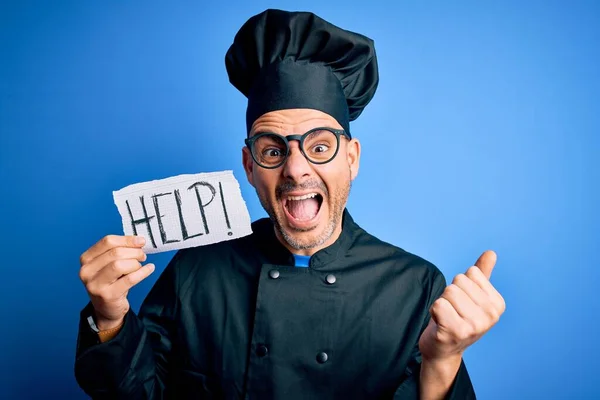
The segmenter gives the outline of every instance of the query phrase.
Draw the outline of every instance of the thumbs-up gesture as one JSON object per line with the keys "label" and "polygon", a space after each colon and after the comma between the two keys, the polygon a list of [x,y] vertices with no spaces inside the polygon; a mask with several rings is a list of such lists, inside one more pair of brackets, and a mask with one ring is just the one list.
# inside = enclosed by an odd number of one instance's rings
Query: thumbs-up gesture
{"label": "thumbs-up gesture", "polygon": [[480,256],[475,265],[469,268],[465,274],[460,274],[455,277],[451,285],[447,286],[440,298],[435,301],[430,309],[431,321],[419,339],[419,348],[424,360],[443,360],[462,356],[464,350],[484,335],[490,328],[496,324],[505,310],[505,303],[503,298],[490,282],[490,277],[496,262],[496,254],[492,251],[486,251]]}

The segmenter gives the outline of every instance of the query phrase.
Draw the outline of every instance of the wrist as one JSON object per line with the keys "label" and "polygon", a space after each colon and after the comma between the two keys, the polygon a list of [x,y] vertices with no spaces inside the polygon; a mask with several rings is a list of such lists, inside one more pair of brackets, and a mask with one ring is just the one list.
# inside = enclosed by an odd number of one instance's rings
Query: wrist
{"label": "wrist", "polygon": [[421,386],[420,391],[422,399],[443,399],[451,388],[460,367],[462,360],[462,354],[458,354],[442,358],[429,359],[425,357],[422,359],[421,372],[420,371]]}
{"label": "wrist", "polygon": [[450,355],[442,357],[428,357],[422,354],[422,362],[425,363],[436,366],[451,365],[461,362],[463,354],[462,352]]}
{"label": "wrist", "polygon": [[459,354],[441,358],[434,359],[422,358],[422,365],[421,370],[427,372],[427,374],[442,382],[453,382],[462,362],[462,354]]}
{"label": "wrist", "polygon": [[113,320],[105,319],[96,315],[96,324],[100,332],[101,331],[105,331],[114,329],[119,327],[122,326],[122,325],[124,321],[124,317],[118,320]]}

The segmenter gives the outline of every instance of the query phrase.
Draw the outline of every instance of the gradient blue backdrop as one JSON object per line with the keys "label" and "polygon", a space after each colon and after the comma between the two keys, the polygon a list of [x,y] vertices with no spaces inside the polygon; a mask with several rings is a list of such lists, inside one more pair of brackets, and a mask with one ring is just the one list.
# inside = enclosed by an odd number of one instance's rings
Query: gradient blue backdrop
{"label": "gradient blue backdrop", "polygon": [[[600,11],[599,2],[563,1],[444,2],[390,1],[233,1],[204,5],[200,2],[4,1],[0,7],[0,267],[0,398],[85,398],[72,376],[79,312],[88,300],[78,277],[78,255],[104,235],[121,232],[121,220],[112,201],[112,191],[128,184],[180,174],[233,169],[254,220],[265,215],[241,169],[245,99],[227,81],[223,55],[244,20],[268,7],[314,11],[338,25],[373,37],[379,57],[381,78],[378,94],[352,129],[364,145],[360,173],[352,189],[349,209],[357,220],[372,233],[436,263],[449,279],[468,268],[487,247],[500,255],[492,280],[506,298],[507,310],[499,324],[467,352],[465,357],[477,392],[482,399],[586,399],[600,396],[597,384],[600,352],[598,341],[599,227],[600,139]],[[158,273],[131,291],[130,299],[136,311]],[[150,256],[161,272],[173,252]]]}

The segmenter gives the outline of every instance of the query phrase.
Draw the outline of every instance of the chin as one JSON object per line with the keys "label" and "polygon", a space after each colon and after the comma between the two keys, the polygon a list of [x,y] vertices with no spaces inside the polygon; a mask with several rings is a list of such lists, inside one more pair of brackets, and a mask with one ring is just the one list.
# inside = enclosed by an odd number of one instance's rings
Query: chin
{"label": "chin", "polygon": [[295,224],[288,224],[287,218],[284,216],[277,224],[277,229],[282,237],[289,246],[297,250],[305,250],[317,248],[324,245],[331,237],[335,228],[333,219],[329,219],[326,221],[322,221],[327,223],[319,223],[320,221],[317,221],[314,225],[304,224],[300,228]]}
{"label": "chin", "polygon": [[[322,247],[330,240],[335,231],[339,218],[334,211],[336,207],[330,203],[331,197],[324,185],[313,184],[300,189],[294,188],[281,193],[275,193],[273,197],[257,192],[262,205],[269,215],[275,226],[279,239],[285,242],[288,248],[299,250],[308,250]],[[304,208],[299,208],[297,203],[293,202],[306,201]]]}

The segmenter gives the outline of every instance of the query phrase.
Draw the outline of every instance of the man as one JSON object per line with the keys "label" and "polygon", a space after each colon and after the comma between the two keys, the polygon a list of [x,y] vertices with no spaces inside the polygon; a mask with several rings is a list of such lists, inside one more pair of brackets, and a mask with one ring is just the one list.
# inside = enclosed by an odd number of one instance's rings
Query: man
{"label": "man", "polygon": [[93,398],[156,399],[160,398],[339,399],[384,398],[463,399],[476,398],[462,358],[463,351],[495,324],[504,310],[504,301],[488,280],[496,259],[493,252],[483,253],[476,265],[447,285],[441,272],[432,264],[395,246],[382,242],[359,227],[345,208],[352,181],[358,174],[361,147],[350,131],[349,121],[356,119],[374,95],[378,82],[377,63],[372,40],[341,29],[312,14],[268,10],[250,19],[239,31],[225,58],[231,83],[248,97],[246,145],[243,149],[243,163],[247,175],[269,217],[253,223],[253,234],[236,240],[179,251],[161,275],[136,316],[127,303],[127,291],[153,271],[153,265],[144,265],[143,238],[107,236],[82,254],[80,276],[92,300],[81,314],[75,371],[80,386]]}

